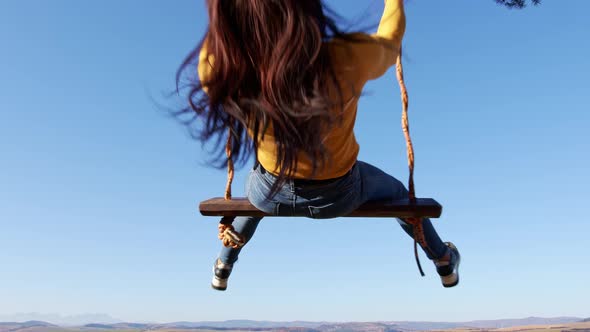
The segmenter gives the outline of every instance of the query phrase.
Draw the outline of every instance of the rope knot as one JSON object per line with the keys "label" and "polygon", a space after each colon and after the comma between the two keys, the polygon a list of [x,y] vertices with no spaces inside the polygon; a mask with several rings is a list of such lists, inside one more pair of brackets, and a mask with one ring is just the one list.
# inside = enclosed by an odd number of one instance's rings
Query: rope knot
{"label": "rope knot", "polygon": [[245,237],[239,233],[235,231],[234,226],[220,223],[218,227],[219,231],[218,237],[222,242],[225,247],[236,249],[242,248],[245,244]]}

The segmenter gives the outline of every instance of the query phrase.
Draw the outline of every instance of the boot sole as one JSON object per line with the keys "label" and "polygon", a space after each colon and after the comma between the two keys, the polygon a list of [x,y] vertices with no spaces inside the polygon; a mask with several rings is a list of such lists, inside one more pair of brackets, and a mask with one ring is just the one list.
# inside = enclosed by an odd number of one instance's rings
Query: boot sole
{"label": "boot sole", "polygon": [[457,250],[458,259],[455,267],[456,273],[456,279],[454,282],[447,284],[445,284],[444,279],[446,277],[441,277],[443,280],[443,287],[448,288],[454,287],[458,285],[459,283],[460,278],[459,277],[459,269],[461,261],[461,256],[457,249],[453,244],[454,249]]}
{"label": "boot sole", "polygon": [[[214,277],[211,283],[211,287],[216,290],[221,291],[225,291],[227,288],[227,279],[222,279],[215,277]],[[225,286],[221,284],[225,282]]]}

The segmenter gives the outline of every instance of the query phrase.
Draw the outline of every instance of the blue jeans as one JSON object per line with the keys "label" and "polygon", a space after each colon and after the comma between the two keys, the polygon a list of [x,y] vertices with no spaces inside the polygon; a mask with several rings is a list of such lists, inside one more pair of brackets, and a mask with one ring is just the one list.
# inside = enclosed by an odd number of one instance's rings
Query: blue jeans
{"label": "blue jeans", "polygon": [[[312,181],[305,182],[294,180],[288,180],[271,200],[267,198],[276,177],[258,165],[252,170],[246,183],[246,195],[251,203],[259,209],[269,214],[279,216],[304,216],[317,219],[323,219],[340,217],[348,214],[367,201],[378,200],[394,200],[408,198],[408,192],[404,185],[398,180],[366,162],[358,161],[346,176],[333,181],[316,183]],[[430,250],[424,250],[429,259],[438,259],[445,255],[447,248],[438,235],[429,219],[423,219],[423,225],[427,244]],[[246,238],[246,242],[252,238],[262,217],[237,217],[233,224],[234,228]],[[237,261],[241,249],[237,249],[222,247],[219,257],[223,263],[231,264]],[[413,227],[401,219],[397,219],[401,226],[407,234],[413,237]]]}

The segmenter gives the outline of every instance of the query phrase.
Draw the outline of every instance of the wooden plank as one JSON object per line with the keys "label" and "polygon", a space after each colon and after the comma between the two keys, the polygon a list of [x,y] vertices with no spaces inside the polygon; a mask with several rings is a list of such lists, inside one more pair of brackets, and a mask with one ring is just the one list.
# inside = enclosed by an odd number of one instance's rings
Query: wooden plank
{"label": "wooden plank", "polygon": [[[439,218],[442,212],[442,206],[435,200],[431,198],[418,198],[415,202],[411,202],[407,199],[394,201],[380,201],[368,202],[357,209],[345,217],[363,217],[367,218],[374,217],[386,217],[409,218],[413,217],[432,218]],[[220,197],[207,200],[200,203],[199,208],[202,215],[207,216],[246,216],[277,217],[275,216],[266,214],[255,207],[245,198],[234,198],[228,201],[223,198]]]}

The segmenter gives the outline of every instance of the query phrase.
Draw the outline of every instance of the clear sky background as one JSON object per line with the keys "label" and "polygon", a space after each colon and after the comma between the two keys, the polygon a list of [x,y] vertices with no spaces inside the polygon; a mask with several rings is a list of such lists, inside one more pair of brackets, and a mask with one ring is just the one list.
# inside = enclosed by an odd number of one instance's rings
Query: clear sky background
{"label": "clear sky background", "polygon": [[[532,316],[589,316],[590,281],[588,211],[590,176],[590,90],[587,77],[590,72],[590,2],[586,0],[546,1],[542,6],[514,12],[495,5],[492,0],[412,1],[407,4],[408,27],[405,42],[406,75],[411,99],[411,122],[416,151],[418,196],[437,198],[444,206],[443,218],[434,221],[443,239],[455,241],[463,256],[460,287],[444,290],[432,265],[422,256],[427,276],[421,279],[414,262],[412,242],[392,219],[342,219],[325,221],[281,218],[265,220],[236,266],[227,293],[210,290],[211,267],[219,249],[216,219],[199,216],[197,202],[223,193],[226,173],[202,165],[206,156],[180,125],[162,115],[154,100],[173,107],[179,100],[162,98],[174,88],[175,69],[201,37],[207,24],[204,1],[174,0],[32,1],[4,0],[0,4],[0,312],[106,313],[128,321],[226,320],[233,319],[360,321],[385,320],[435,320],[452,321]],[[407,175],[404,141],[400,126],[400,102],[392,69],[383,78],[370,83],[360,104],[356,133],[361,146],[360,159],[374,163],[406,182]],[[381,1],[331,0],[334,8],[361,28],[377,24],[383,6]],[[246,168],[237,174],[235,193],[242,195]]]}

